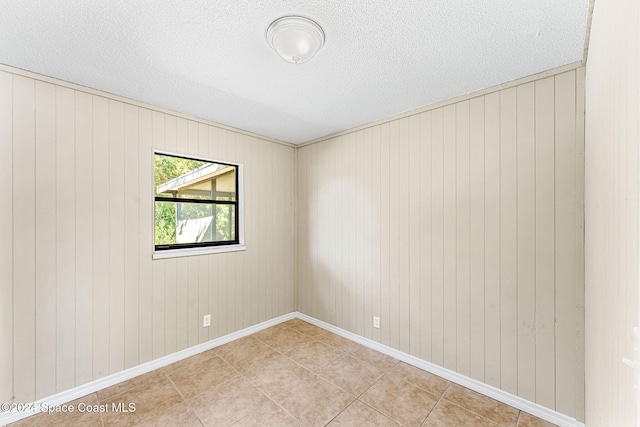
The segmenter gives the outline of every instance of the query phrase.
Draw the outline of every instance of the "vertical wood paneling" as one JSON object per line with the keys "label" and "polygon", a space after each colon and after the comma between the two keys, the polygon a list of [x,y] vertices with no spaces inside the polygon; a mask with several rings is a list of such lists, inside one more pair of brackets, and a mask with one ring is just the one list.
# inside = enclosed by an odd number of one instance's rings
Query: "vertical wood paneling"
{"label": "vertical wood paneling", "polygon": [[554,337],[555,313],[555,285],[554,281],[555,259],[554,183],[555,179],[554,152],[554,77],[536,81],[535,86],[536,105],[535,110],[536,160],[536,315],[536,401],[541,404],[550,408],[555,408],[555,354],[556,350]]}
{"label": "vertical wood paneling", "polygon": [[124,241],[124,199],[125,185],[123,169],[124,161],[124,103],[110,100],[109,105],[109,194],[109,238],[108,242],[109,250],[109,302],[110,306],[109,313],[109,351],[110,373],[120,372],[124,369]]}
{"label": "vertical wood paneling", "polygon": [[[186,276],[183,276],[188,285],[187,298],[187,311],[188,315],[187,322],[187,346],[190,347],[199,343],[199,332],[201,321],[199,317],[198,304],[199,272],[199,261],[198,257],[188,257],[188,271]],[[164,274],[160,279],[164,282]],[[225,300],[224,305],[229,304]],[[229,325],[228,324],[225,320],[225,325]],[[226,333],[227,328],[223,329]]]}
{"label": "vertical wood paneling", "polygon": [[[307,187],[306,188],[308,173],[299,174],[297,183],[298,189],[298,215],[300,219],[297,222],[297,237],[298,255],[309,250],[308,241],[308,231],[310,227],[307,223],[308,219],[307,195],[309,194]],[[298,310],[307,310],[306,298],[309,287],[307,284],[307,278],[306,274],[308,270],[309,257],[303,256],[297,257],[297,266],[298,270],[297,279],[299,284],[297,292],[297,306]],[[297,151],[297,169],[307,168],[307,159],[309,150]],[[344,206],[339,193],[336,197],[336,202],[340,207]],[[338,167],[338,174],[343,170]],[[341,261],[344,258],[340,257]],[[343,247],[343,245],[338,246]]]}
{"label": "vertical wood paneling", "polygon": [[414,115],[409,118],[409,135],[408,164],[409,180],[407,184],[409,208],[408,233],[408,254],[407,259],[409,263],[409,291],[407,297],[409,301],[409,326],[408,330],[409,336],[409,353],[418,357],[421,351],[420,338],[420,305],[421,301],[420,288],[420,241],[421,235],[418,231],[420,227],[420,135],[420,115]]}
{"label": "vertical wood paneling", "polygon": [[125,206],[124,219],[124,234],[125,238],[124,247],[124,309],[125,321],[124,338],[125,368],[136,366],[139,362],[139,351],[138,347],[139,337],[138,309],[139,305],[139,288],[138,284],[139,270],[138,254],[139,250],[139,182],[138,171],[140,164],[138,150],[139,120],[139,108],[126,104],[124,108],[124,180],[125,184],[124,193]]}
{"label": "vertical wood paneling", "polygon": [[[282,201],[283,206],[286,204],[285,199],[282,195],[284,185],[281,179],[281,174],[282,170],[280,164],[282,157],[279,150],[275,150],[272,166],[272,181],[275,188],[274,195],[277,199]],[[282,303],[283,285],[283,281],[278,281],[274,291],[274,302],[271,306],[271,312],[273,317],[280,312],[280,307]],[[283,235],[284,231],[281,224],[272,220],[279,213],[271,211],[271,221],[274,225],[275,231],[279,235]],[[281,248],[282,240],[277,238],[273,245],[272,253],[274,264],[276,254],[281,253]],[[242,271],[236,268],[236,280],[234,287],[237,295],[238,290],[238,286],[241,282],[242,278]],[[278,274],[276,270],[272,265],[271,278]],[[236,323],[238,319],[238,315],[243,312],[236,309]],[[240,158],[237,153],[233,153],[235,158]],[[237,149],[238,145],[234,142],[234,148]],[[236,256],[236,267],[238,258]],[[239,302],[236,297],[236,304]]]}
{"label": "vertical wood paneling", "polygon": [[326,145],[318,146],[313,156],[314,160],[312,168],[313,189],[311,194],[315,196],[312,209],[315,213],[315,221],[316,227],[314,227],[312,243],[315,247],[318,247],[318,261],[314,270],[312,279],[316,297],[314,303],[315,317],[322,319],[326,319],[327,304],[327,287],[325,269],[327,262],[326,257],[327,251],[325,247],[328,239],[320,238],[325,235],[327,198],[325,187],[327,180],[320,179],[322,174],[318,169],[317,165],[322,163],[326,164]]}
{"label": "vertical wood paneling", "polygon": [[419,254],[420,264],[420,340],[420,357],[426,360],[432,360],[432,318],[431,314],[432,300],[432,256],[431,237],[432,215],[432,186],[431,182],[432,176],[432,145],[431,141],[432,129],[431,112],[420,113],[420,146],[419,150],[420,166],[419,179],[420,203],[420,250]]}
{"label": "vertical wood paneling", "polygon": [[[212,322],[209,328],[209,340],[224,335],[220,332],[217,306],[218,302],[219,269],[218,267],[219,261],[219,257],[213,257],[208,262],[210,280],[208,293],[209,295],[209,307],[211,308]],[[176,325],[176,338],[177,348],[186,348],[187,344],[186,343],[187,338],[185,333]],[[182,281],[185,276],[181,276],[181,264],[177,264],[176,269],[176,275],[178,284]],[[177,320],[178,326],[180,323],[180,316],[178,316]]]}
{"label": "vertical wood paneling", "polygon": [[[372,241],[371,242],[373,252],[372,255],[372,315],[379,317],[381,312],[381,300],[382,272],[381,263],[382,259],[381,236],[381,232],[383,201],[381,192],[383,160],[381,156],[381,130],[380,126],[375,126],[372,130],[372,160],[371,165],[372,195],[372,202],[373,212],[371,224]],[[377,328],[372,331],[372,339],[381,342],[381,330]],[[332,218],[332,224],[336,223],[339,219],[337,215]],[[338,190],[338,182],[336,182],[336,187],[334,192]]]}
{"label": "vertical wood paneling", "polygon": [[[331,310],[326,277],[335,278],[336,325],[520,396],[573,416],[580,413],[581,372],[580,367],[580,280],[578,262],[584,248],[579,236],[581,192],[579,119],[582,90],[573,72],[519,85],[342,135],[297,149],[298,191],[298,310],[327,320]],[[319,170],[337,183],[329,199]],[[381,315],[381,331],[369,328],[371,313]],[[342,215],[326,215],[327,200],[341,208]],[[324,277],[316,284],[312,281],[316,270]],[[570,265],[557,268],[566,257]]]}
{"label": "vertical wood paneling", "polygon": [[[230,308],[228,315],[229,333],[239,329],[239,314],[236,309],[239,278],[241,275],[241,270],[238,268],[239,256],[237,256],[230,256],[230,266],[232,280],[229,281],[228,285],[230,290],[228,294],[228,304]],[[229,132],[227,142],[228,148],[227,153],[228,159],[233,159],[240,160],[237,154],[237,134],[234,132]],[[277,312],[278,299],[277,298],[278,292],[274,291],[274,298],[269,306],[273,313]],[[273,284],[273,288],[277,290],[279,283],[274,282],[273,265],[271,265],[272,269],[269,278],[269,283]],[[274,176],[272,172],[271,178],[265,178],[275,186],[277,185],[274,181]],[[274,232],[277,232],[278,228],[275,221],[269,221],[273,224]],[[209,279],[201,272],[200,281]],[[274,218],[274,214],[273,210],[269,210],[272,219]],[[273,194],[278,200],[282,200],[277,197],[277,191]],[[202,322],[202,317],[200,317],[198,322]],[[271,252],[272,257],[276,256]]]}
{"label": "vertical wood paneling", "polygon": [[[357,218],[356,214],[357,206],[357,200],[356,196],[357,188],[352,184],[347,193],[347,204],[345,205],[350,226],[346,226],[348,251],[347,256],[348,268],[347,285],[349,292],[348,317],[348,330],[355,332],[357,327],[357,239]],[[356,164],[357,158],[357,137],[356,133],[351,133],[348,137],[348,148],[346,160],[348,173],[347,182],[354,183],[357,179],[357,170],[352,166]],[[312,148],[311,155],[311,162],[315,162],[314,152]],[[313,199],[313,193],[309,196]]]}
{"label": "vertical wood paneling", "polygon": [[398,247],[399,269],[399,273],[398,277],[399,283],[398,308],[399,318],[399,343],[398,347],[400,350],[408,353],[410,350],[410,313],[409,254],[409,236],[410,234],[409,223],[409,119],[410,118],[406,117],[399,120],[398,163],[398,168],[399,186],[397,191],[399,196],[398,205],[398,235],[399,243]]}
{"label": "vertical wood paneling", "polygon": [[[55,84],[2,72],[0,76],[0,172],[10,205],[0,213],[0,228],[5,242],[0,253],[0,315],[2,322],[0,329],[0,393],[6,401],[27,402],[52,395],[253,324],[260,318],[247,319],[248,307],[260,307],[272,317],[292,311],[293,279],[292,246],[294,149],[251,138],[261,153],[245,182],[247,206],[272,212],[270,218],[247,211],[248,229],[260,232],[256,243],[279,240],[277,245],[249,245],[249,250],[257,254],[248,262],[244,252],[153,261],[153,149],[244,162],[238,146],[247,138],[233,132]],[[245,271],[256,272],[255,278],[262,276],[263,296],[246,287]],[[215,317],[211,329],[202,328],[199,317],[210,310]],[[256,203],[257,187],[279,189]],[[268,292],[271,298],[266,307],[264,295]],[[210,144],[214,134],[220,143]]]}
{"label": "vertical wood paneling", "polygon": [[[234,330],[238,330],[246,327],[244,321],[245,299],[244,300],[245,292],[244,285],[246,273],[245,264],[246,254],[243,252],[234,257],[234,261],[236,268],[236,282],[234,286],[235,294],[235,305],[234,309],[235,315],[235,321]],[[235,134],[234,149],[233,158],[244,164],[243,145],[244,135]],[[282,192],[284,187],[279,183],[275,183],[278,190],[275,196],[277,200],[281,200],[282,204],[286,206]],[[274,303],[276,313],[280,312],[279,306],[282,304],[283,292],[279,292],[278,297]],[[209,276],[201,271],[201,280],[206,280],[207,286],[207,299],[208,297],[208,288]],[[286,285],[286,279],[289,275],[285,274],[283,280],[277,282],[279,289]],[[283,165],[277,170],[282,173],[287,168]],[[282,226],[278,223],[275,227],[277,232]],[[284,239],[279,239],[277,244],[281,245]],[[283,253],[281,249],[276,251],[277,254]],[[207,304],[207,313],[211,312]],[[203,135],[201,128],[201,139]],[[206,264],[202,262],[201,267]]]}
{"label": "vertical wood paneling", "polygon": [[110,316],[110,306],[104,302],[110,301],[109,276],[109,231],[110,227],[109,216],[110,193],[109,172],[109,101],[103,97],[93,96],[93,103],[93,207],[93,281],[93,308],[92,312],[93,324],[93,380],[109,374],[110,336],[109,320]]}
{"label": "vertical wood paneling", "polygon": [[[347,268],[346,227],[346,222],[337,220],[334,224],[334,235],[336,248],[335,263],[333,270],[335,275],[336,297],[336,324],[344,328],[348,318],[348,287],[346,281]],[[336,219],[347,215],[347,193],[348,189],[345,185],[347,170],[346,166],[347,136],[341,136],[336,139],[335,146],[335,199]],[[309,151],[296,150],[296,156],[304,162],[297,161],[297,195],[298,213],[296,217],[296,222],[301,228],[296,235],[303,238],[298,242],[303,242],[307,232],[303,217],[299,214],[307,208],[300,202],[306,200],[306,188],[304,184],[306,180],[306,174],[301,174],[299,168],[304,167]],[[299,284],[305,272],[304,267],[308,265],[309,259],[300,255],[301,245],[296,246],[298,253],[296,263],[300,271],[295,288],[298,294],[307,292]],[[295,307],[299,310],[299,306]]]}
{"label": "vertical wood paneling", "polygon": [[[0,209],[0,233],[3,237],[3,243],[0,247],[0,294],[4,296],[0,301],[0,340],[3,344],[0,350],[0,399],[5,402],[10,402],[13,396],[13,266],[13,248],[14,244],[13,227],[13,213],[11,208]],[[0,182],[4,182],[5,199],[11,201],[11,206],[13,206],[13,117],[13,83],[11,74],[4,72],[0,72]]]}
{"label": "vertical wood paneling", "polygon": [[517,364],[518,360],[517,347],[517,143],[516,87],[500,91],[500,245],[500,366],[501,388],[511,393],[517,393]]}
{"label": "vertical wood paneling", "polygon": [[485,225],[484,241],[485,245],[485,297],[484,301],[485,309],[485,382],[496,387],[500,387],[501,362],[500,287],[500,257],[501,251],[500,242],[500,182],[500,96],[497,92],[485,96]]}
{"label": "vertical wood paneling", "polygon": [[[274,150],[271,165],[271,181],[274,187],[274,197],[280,199],[284,205],[284,198],[279,197],[283,187],[280,179],[280,170],[279,165],[281,157],[278,150]],[[268,316],[274,317],[278,313],[282,294],[282,283],[277,281],[277,285],[273,287],[272,303],[269,307]],[[274,266],[276,259],[276,254],[280,252],[281,240],[273,240],[270,253],[269,272],[270,281],[278,274]],[[279,234],[284,233],[280,225],[274,220],[278,213],[270,210],[267,220],[274,225],[274,232]],[[235,280],[237,289],[237,284],[241,278],[241,272],[236,270]],[[324,298],[326,298],[327,289],[325,283],[325,293]]]}
{"label": "vertical wood paneling", "polygon": [[517,305],[518,323],[518,395],[535,402],[535,384],[536,370],[535,351],[536,347],[535,336],[535,195],[535,102],[534,83],[528,83],[517,88],[517,243],[517,291],[518,301]]}
{"label": "vertical wood paneling", "polygon": [[[327,168],[325,177],[331,177],[328,179],[327,194],[327,198],[326,227],[324,231],[329,238],[328,247],[325,249],[328,251],[327,264],[335,268],[337,261],[337,246],[336,242],[337,238],[334,225],[339,217],[340,208],[336,203],[335,197],[338,187],[335,152],[335,141],[333,138],[328,144]],[[324,267],[323,272],[327,278],[328,293],[327,298],[327,311],[326,316],[329,323],[336,324],[337,310],[336,300],[337,288],[337,278],[331,268]],[[287,177],[283,177],[283,184],[292,183]],[[326,178],[321,181],[326,183]]]}
{"label": "vertical wood paneling", "polygon": [[[290,209],[287,222],[285,226],[288,231],[288,235],[289,239],[283,243],[285,253],[288,254],[287,261],[289,276],[287,279],[287,285],[285,292],[288,296],[287,301],[286,310],[292,311],[296,310],[295,296],[297,287],[295,270],[297,265],[296,260],[297,260],[296,241],[295,242],[296,230],[295,225],[297,221],[297,202],[296,198],[297,194],[297,183],[296,160],[297,150],[292,150],[286,149],[284,168],[286,168],[285,176],[287,180],[287,191],[285,191],[288,201],[287,205]],[[248,158],[248,150],[245,150],[245,158]],[[336,216],[339,208],[335,206]],[[253,270],[248,268],[247,273]],[[247,263],[247,268],[251,265]]]}
{"label": "vertical wood paneling", "polygon": [[56,304],[50,303],[57,300],[56,265],[56,153],[56,89],[54,85],[36,81],[35,86],[35,276],[36,292],[35,296],[36,310],[36,398],[41,398],[56,393]]}
{"label": "vertical wood paneling", "polygon": [[[390,217],[391,207],[390,203],[386,203],[381,208],[380,232],[381,236],[381,305],[380,313],[381,319],[381,342],[386,345],[390,345],[390,310],[389,306],[390,282]],[[380,126],[381,142],[381,166],[380,170],[381,182],[381,199],[387,201],[390,197],[390,166],[389,162],[390,144],[389,124],[385,123]],[[349,224],[343,224],[342,227],[347,227]]]}
{"label": "vertical wood paneling", "polygon": [[457,209],[456,238],[457,302],[456,337],[457,341],[456,366],[457,372],[469,377],[470,371],[470,279],[470,198],[469,190],[470,186],[470,103],[466,101],[456,105],[456,202]]}
{"label": "vertical wood paneling", "polygon": [[19,76],[13,76],[13,173],[13,292],[13,348],[14,352],[13,363],[13,392],[11,396],[15,402],[29,402],[36,399],[36,312],[35,241],[36,237],[35,196],[35,81]]}
{"label": "vertical wood paneling", "polygon": [[[260,321],[261,287],[261,277],[260,262],[263,250],[262,239],[260,239],[261,225],[258,220],[254,219],[255,228],[252,235],[247,235],[247,245],[251,244],[251,238],[253,238],[253,245],[258,249],[251,254],[253,258],[252,261],[252,287],[253,293],[260,297],[252,299],[252,323]],[[259,198],[260,186],[260,179],[257,177],[263,176],[259,166],[262,160],[261,154],[258,149],[259,143],[255,138],[251,138],[250,150],[252,155],[249,159],[253,161],[247,163],[247,176],[248,182],[255,182],[253,187],[254,195],[247,200],[247,215],[253,215],[255,217],[259,215],[257,212],[262,205]],[[252,186],[247,186],[246,192],[249,197]]]}
{"label": "vertical wood paneling", "polygon": [[[336,220],[345,214],[344,210],[345,188],[342,184],[344,171],[343,164],[344,159],[343,154],[345,145],[342,137],[338,137],[334,142],[335,152],[333,161],[334,165],[334,169],[333,174],[335,181],[333,188],[334,200],[335,221],[333,223],[333,233],[335,245],[334,268],[333,268],[335,288],[335,325],[343,325],[345,317],[344,308],[345,292],[344,273],[345,269],[344,258],[344,245],[343,241],[345,234],[342,228],[344,225],[344,222]],[[297,187],[297,201],[298,209],[300,209],[300,202],[303,190],[300,178],[300,173],[298,170],[296,179]],[[296,256],[296,264],[300,269],[307,261],[306,257]],[[296,234],[305,232],[304,227],[300,222],[300,215],[296,215],[296,223],[300,224],[302,228]],[[302,155],[307,156],[297,149],[296,156]],[[296,293],[303,290],[296,284]]]}
{"label": "vertical wood paneling", "polygon": [[[153,228],[151,222],[153,218],[153,200],[140,197],[140,206],[138,219],[140,236],[139,243],[139,253],[138,257],[139,271],[138,285],[139,291],[139,310],[138,314],[139,324],[138,339],[139,363],[147,362],[153,358],[153,293],[152,270],[152,260],[149,255],[153,249]],[[140,166],[138,170],[139,188],[139,194],[154,194],[153,161],[152,149],[153,145],[153,115],[151,110],[145,109],[139,109],[139,141],[138,154]]]}
{"label": "vertical wood paneling", "polygon": [[556,260],[555,277],[556,289],[555,293],[556,345],[555,359],[556,371],[556,388],[562,389],[563,393],[556,393],[556,410],[563,413],[572,411],[575,407],[575,390],[576,382],[573,372],[576,362],[576,332],[575,328],[576,290],[576,233],[581,231],[576,217],[582,214],[577,211],[576,163],[578,159],[576,151],[576,88],[575,71],[572,71],[555,76],[555,106],[555,174],[555,244]]}
{"label": "vertical wood paneling", "polygon": [[457,212],[456,205],[456,106],[452,104],[444,107],[444,119],[443,130],[444,134],[443,149],[444,180],[443,191],[444,202],[443,207],[443,213],[444,217],[443,226],[444,297],[444,367],[456,371],[456,357],[457,301],[456,233]]}
{"label": "vertical wood paneling", "polygon": [[[243,294],[239,301],[242,305],[243,321],[243,327],[247,327],[252,324],[251,319],[252,314],[250,305],[246,302],[252,300],[252,286],[253,272],[250,266],[253,265],[251,252],[243,255],[243,265],[242,269],[244,273],[243,284]],[[246,180],[246,175],[247,165],[250,163],[251,155],[249,148],[249,136],[243,135],[239,142],[239,148],[241,158],[243,163],[244,179]],[[290,280],[286,285],[287,289],[291,290],[291,296],[293,299],[293,278],[296,272],[291,269],[290,276]],[[245,219],[245,237],[249,232],[250,228],[248,223]],[[215,305],[211,303],[212,296],[210,290],[209,297],[210,301],[209,306],[212,310]],[[210,273],[209,280],[210,285],[213,279]],[[289,301],[291,308],[296,303]],[[292,186],[291,191],[291,197],[294,197]],[[245,209],[247,209],[246,200],[245,202]],[[294,257],[294,251],[290,255]],[[212,129],[210,129],[209,136],[212,132]],[[293,260],[290,265],[293,266]]]}
{"label": "vertical wood paneling", "polygon": [[485,230],[484,226],[485,220],[485,111],[484,96],[470,101],[470,116],[469,120],[470,134],[470,228],[469,232],[470,244],[470,351],[472,356],[470,362],[470,377],[480,381],[484,381],[485,375],[485,317],[484,313],[485,301]]}
{"label": "vertical wood paneling", "polygon": [[[241,256],[238,269],[242,272],[242,277],[237,290],[236,309],[238,312],[240,329],[250,326],[250,308],[245,302],[251,300],[249,279],[250,281],[250,272],[248,268],[249,255],[245,252]],[[237,150],[237,155],[243,165],[246,165],[248,152],[247,147],[248,136],[239,134],[236,140]],[[211,305],[211,297],[210,293],[212,278],[210,272],[207,281],[208,285],[209,305],[211,312],[215,305]],[[210,141],[211,127],[208,131],[208,137]],[[292,278],[295,273],[292,271],[291,274]],[[211,337],[211,330],[208,335]],[[288,286],[289,284],[283,285]]]}
{"label": "vertical wood paneling", "polygon": [[[319,241],[318,239],[319,233],[318,226],[320,218],[319,209],[318,178],[318,170],[317,166],[318,162],[318,146],[313,146],[308,159],[309,177],[308,185],[309,191],[309,197],[308,204],[310,223],[316,225],[309,231],[309,243],[310,247],[317,247]],[[310,291],[307,298],[307,304],[312,315],[317,317],[321,290],[318,285],[318,272],[320,267],[316,261],[310,265],[308,277],[308,283],[310,287]],[[265,288],[266,301],[270,300],[271,296],[271,292]],[[265,256],[263,269],[268,270],[268,260]],[[356,307],[354,307],[354,320],[357,319],[357,314]],[[358,289],[356,285],[356,293]],[[354,299],[354,302],[358,299]]]}
{"label": "vertical wood paneling", "polygon": [[75,271],[76,265],[75,238],[75,204],[76,200],[75,189],[76,174],[75,169],[75,91],[67,88],[56,87],[56,129],[55,133],[56,141],[56,153],[55,157],[56,167],[55,188],[56,203],[56,279],[57,283],[56,296],[56,388],[57,392],[69,389],[75,385],[75,353],[76,331]]}
{"label": "vertical wood paneling", "polygon": [[[268,243],[266,240],[266,232],[263,221],[264,217],[260,214],[258,224],[257,239],[256,244],[258,245],[260,253],[257,263],[258,273],[258,293],[259,297],[257,301],[257,307],[258,321],[264,321],[266,318],[266,303],[267,297],[266,274],[266,252],[268,249]],[[258,175],[263,176],[267,174],[266,161],[266,149],[256,142],[258,159],[254,166]],[[260,181],[257,185],[258,194],[255,196],[258,201],[258,206],[264,206],[266,202],[268,187],[264,181]],[[227,294],[219,295],[220,300],[223,301]],[[226,309],[222,307],[222,311],[226,314]],[[219,261],[225,261],[222,256]],[[223,268],[226,275],[226,268]]]}
{"label": "vertical wood paneling", "polygon": [[432,149],[431,153],[432,183],[431,189],[432,197],[431,245],[432,267],[432,297],[431,312],[432,334],[432,362],[444,367],[444,245],[444,180],[443,169],[444,165],[443,146],[443,108],[432,110]]}
{"label": "vertical wood paneling", "polygon": [[[364,310],[363,314],[364,330],[364,336],[371,338],[373,329],[372,316],[372,254],[373,250],[372,239],[372,227],[374,211],[372,204],[372,198],[371,187],[368,187],[367,191],[363,192],[363,213],[364,219],[362,223],[363,228],[362,239],[364,245],[363,258],[363,296]],[[369,183],[373,184],[372,179],[371,156],[372,158],[372,129],[368,128],[363,131],[364,140],[361,154],[359,156],[363,161],[363,183]],[[326,224],[326,229],[330,228],[330,224]],[[328,144],[322,144],[329,148]]]}
{"label": "vertical wood paneling", "polygon": [[[153,342],[153,359],[157,358],[164,354],[165,349],[164,336],[164,329],[165,321],[164,314],[165,310],[164,306],[165,302],[165,260],[157,260],[152,263],[152,310],[153,328],[152,332]],[[154,111],[152,114],[152,136],[151,134],[153,148],[157,150],[163,150],[165,142],[164,131],[165,133],[164,114]],[[188,148],[183,153],[189,154]],[[187,120],[181,119],[183,123]]]}
{"label": "vertical wood paneling", "polygon": [[[399,169],[406,166],[399,163],[399,121],[392,121],[389,127],[389,152],[390,196],[389,194],[390,214],[390,242],[389,246],[390,260],[389,306],[390,347],[399,348],[399,341],[400,335],[399,331],[400,317],[399,308],[400,278],[400,261],[399,250],[401,243],[399,237],[400,220],[399,209],[400,202],[399,193],[399,188],[401,184],[399,180],[400,175]],[[353,222],[358,222],[357,216]],[[357,240],[356,235],[353,239]],[[401,203],[405,203],[404,199]]]}

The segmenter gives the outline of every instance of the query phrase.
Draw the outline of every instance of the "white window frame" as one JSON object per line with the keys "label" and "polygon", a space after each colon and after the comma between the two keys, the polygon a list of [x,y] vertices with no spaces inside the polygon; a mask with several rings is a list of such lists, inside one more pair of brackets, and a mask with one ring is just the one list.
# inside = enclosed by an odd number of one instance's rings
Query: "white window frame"
{"label": "white window frame", "polygon": [[238,181],[238,187],[236,190],[237,203],[238,239],[238,244],[211,246],[192,248],[183,248],[169,249],[156,251],[155,246],[155,190],[152,190],[150,197],[153,205],[152,210],[151,226],[152,230],[152,246],[153,250],[152,259],[164,259],[180,257],[204,255],[208,254],[234,252],[246,250],[244,230],[245,221],[244,214],[244,164],[226,160],[213,159],[201,156],[171,152],[157,149],[152,149],[152,162],[151,166],[152,174],[152,178],[155,177],[155,154],[179,157],[185,157],[208,162],[232,165],[237,167]]}

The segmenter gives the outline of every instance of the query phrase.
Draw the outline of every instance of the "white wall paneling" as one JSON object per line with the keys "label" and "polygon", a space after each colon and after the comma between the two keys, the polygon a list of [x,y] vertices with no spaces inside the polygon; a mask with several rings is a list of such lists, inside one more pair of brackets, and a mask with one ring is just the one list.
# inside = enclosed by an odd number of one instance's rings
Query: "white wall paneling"
{"label": "white wall paneling", "polygon": [[[0,172],[6,202],[0,212],[0,233],[3,239],[0,249],[0,401],[31,402],[208,341],[293,311],[294,148],[198,121],[53,81],[10,72],[0,70]],[[244,164],[246,251],[157,260],[153,260],[153,148]],[[211,328],[201,327],[203,314],[212,314]]]}
{"label": "white wall paneling", "polygon": [[[533,80],[368,127],[298,148],[298,262],[297,266],[298,310],[328,323],[535,402],[579,420],[583,419],[583,335],[581,262],[583,255],[583,135],[580,129],[584,112],[582,77],[585,69],[580,68]],[[381,330],[371,328],[373,315],[381,317]],[[329,206],[338,210],[334,216],[326,212]]]}

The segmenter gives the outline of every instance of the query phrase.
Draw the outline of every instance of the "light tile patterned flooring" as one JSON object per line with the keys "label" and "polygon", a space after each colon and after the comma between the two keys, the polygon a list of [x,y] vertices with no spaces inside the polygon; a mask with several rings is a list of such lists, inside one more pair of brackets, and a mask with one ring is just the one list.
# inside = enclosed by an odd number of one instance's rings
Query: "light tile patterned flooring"
{"label": "light tile patterned flooring", "polygon": [[453,427],[474,426],[551,427],[549,423],[378,352],[331,333],[298,319],[294,319],[92,394],[78,400],[73,404],[106,405],[111,409],[111,403],[135,403],[136,411],[127,413],[105,412],[76,412],[69,414],[39,414],[25,419],[13,425],[27,426],[57,425],[64,426],[128,426],[132,425],[157,426],[325,426],[449,426]]}

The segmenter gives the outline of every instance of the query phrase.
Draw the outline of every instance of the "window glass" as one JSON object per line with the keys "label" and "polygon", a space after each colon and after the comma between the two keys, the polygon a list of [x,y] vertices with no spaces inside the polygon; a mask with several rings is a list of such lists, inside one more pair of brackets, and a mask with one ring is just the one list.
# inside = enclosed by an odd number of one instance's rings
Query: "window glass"
{"label": "window glass", "polygon": [[237,214],[238,207],[237,186],[237,166],[157,153],[155,157],[155,244],[156,250],[201,246],[209,246],[233,243],[238,243]]}

